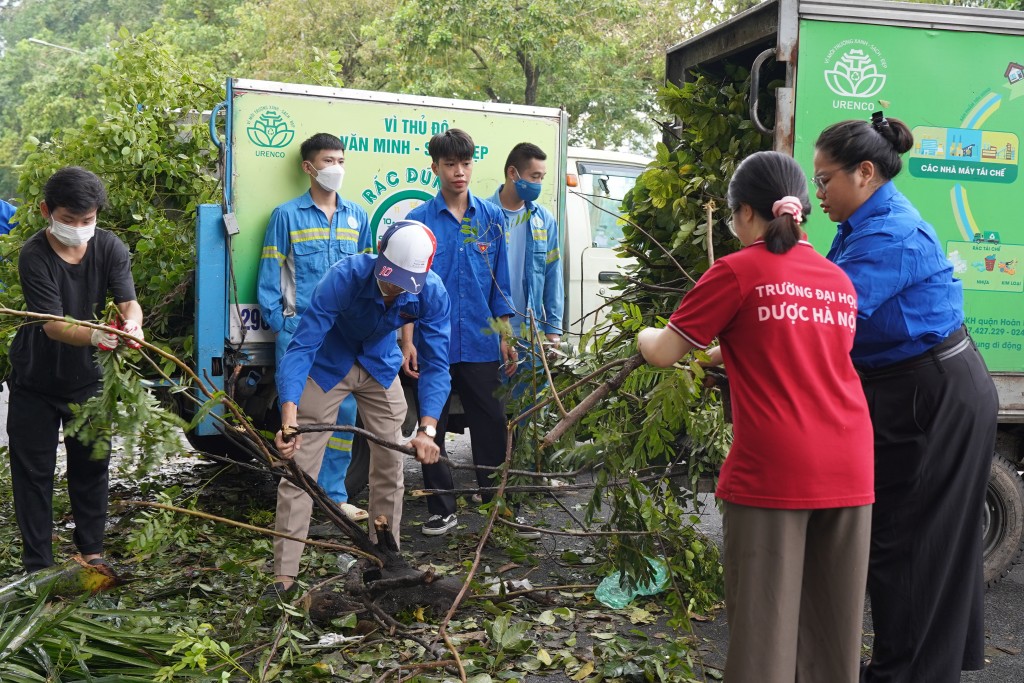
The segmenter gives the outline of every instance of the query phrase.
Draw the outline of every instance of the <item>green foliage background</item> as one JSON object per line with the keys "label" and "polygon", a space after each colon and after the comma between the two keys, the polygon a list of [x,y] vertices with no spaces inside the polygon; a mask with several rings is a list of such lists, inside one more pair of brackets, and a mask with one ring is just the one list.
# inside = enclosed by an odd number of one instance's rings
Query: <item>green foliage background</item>
{"label": "green foliage background", "polygon": [[[133,251],[133,271],[139,300],[146,313],[146,333],[185,358],[191,354],[192,294],[195,211],[199,204],[219,201],[216,158],[200,113],[209,109],[222,98],[217,80],[211,70],[184,63],[169,49],[146,34],[132,38],[125,28],[112,44],[107,62],[92,64],[86,78],[87,88],[95,94],[103,115],[87,116],[74,126],[54,131],[45,142],[30,136],[23,147],[26,154],[17,190],[26,206],[38,206],[46,179],[59,167],[78,164],[102,176],[108,188],[108,206],[101,212],[100,225],[116,233]],[[18,212],[19,225],[11,235],[0,237],[0,281],[8,283],[0,298],[6,307],[21,308],[21,292],[18,284],[16,251],[23,240],[45,226],[37,211]],[[9,343],[4,344],[3,363],[15,330],[8,326],[1,331]]]}

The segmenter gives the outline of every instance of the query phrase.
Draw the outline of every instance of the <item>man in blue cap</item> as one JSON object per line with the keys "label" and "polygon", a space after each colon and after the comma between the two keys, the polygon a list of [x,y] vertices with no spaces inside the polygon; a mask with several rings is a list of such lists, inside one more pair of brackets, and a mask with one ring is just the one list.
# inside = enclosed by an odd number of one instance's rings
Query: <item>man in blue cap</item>
{"label": "man in blue cap", "polygon": [[[416,323],[420,335],[419,428],[411,443],[421,464],[437,463],[440,450],[427,432],[433,432],[450,390],[448,351],[450,336],[450,301],[440,277],[430,270],[437,245],[432,231],[417,221],[397,221],[378,242],[378,255],[358,254],[337,262],[318,284],[276,373],[283,427],[332,422],[346,396],[355,395],[365,428],[383,439],[398,443],[407,408],[398,373],[403,360],[395,332],[406,323]],[[404,488],[403,455],[370,442],[369,519],[386,518],[395,542],[399,544]],[[283,478],[278,487],[276,530],[300,539],[307,535],[313,501],[303,490]],[[287,597],[294,589],[303,543],[279,538],[274,540],[274,581],[264,594],[268,597]],[[274,441],[283,458],[294,458],[302,470],[316,477],[331,433],[315,432],[286,443],[280,431]],[[368,530],[372,541],[377,539],[373,522]]]}

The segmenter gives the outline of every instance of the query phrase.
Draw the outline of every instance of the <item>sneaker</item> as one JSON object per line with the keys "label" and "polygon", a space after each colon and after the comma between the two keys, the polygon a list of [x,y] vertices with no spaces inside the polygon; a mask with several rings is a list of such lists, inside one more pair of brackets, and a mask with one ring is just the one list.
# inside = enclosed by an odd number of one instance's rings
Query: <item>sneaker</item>
{"label": "sneaker", "polygon": [[368,512],[347,502],[344,502],[337,505],[340,509],[351,521],[356,522],[362,521],[368,519]]}
{"label": "sneaker", "polygon": [[[542,534],[541,532],[534,529],[526,529],[513,527],[515,535],[524,540],[537,540],[541,538]],[[516,516],[514,519],[515,525],[532,526],[532,521],[523,516]]]}
{"label": "sneaker", "polygon": [[297,583],[293,582],[291,586],[285,589],[283,582],[272,582],[264,590],[259,599],[259,604],[264,605],[289,602],[296,592],[298,587]]}
{"label": "sneaker", "polygon": [[421,528],[422,534],[428,536],[439,536],[446,533],[457,525],[457,517],[454,513],[446,516],[436,515],[432,515]]}

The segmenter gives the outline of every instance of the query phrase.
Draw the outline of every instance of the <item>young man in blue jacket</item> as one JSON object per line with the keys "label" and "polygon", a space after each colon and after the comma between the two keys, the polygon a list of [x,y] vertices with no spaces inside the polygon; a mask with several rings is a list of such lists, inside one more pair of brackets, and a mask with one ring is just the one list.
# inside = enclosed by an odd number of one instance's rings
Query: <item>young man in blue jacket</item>
{"label": "young man in blue jacket", "polygon": [[[431,169],[440,181],[441,189],[433,199],[413,209],[406,217],[425,223],[437,237],[438,246],[433,268],[443,281],[452,301],[450,362],[451,382],[461,398],[470,432],[473,460],[476,465],[496,467],[503,463],[506,449],[507,427],[504,405],[498,395],[502,373],[510,377],[516,369],[516,352],[509,335],[491,333],[492,321],[499,320],[506,326],[514,311],[510,291],[504,214],[497,206],[472,194],[468,188],[473,168],[474,143],[470,135],[457,128],[431,137],[427,147],[432,160]],[[455,497],[450,494],[438,494],[427,497],[429,517],[421,528],[423,535],[443,535],[457,525]],[[450,468],[444,464],[423,465],[424,488],[447,490],[454,489]],[[422,351],[421,332],[418,325],[412,340],[407,333],[402,336],[403,370],[411,376],[416,377],[417,350]],[[443,456],[449,404],[445,404],[434,438]],[[478,485],[491,486],[491,471],[477,470]],[[485,494],[485,502],[493,496]]]}
{"label": "young man in blue jacket", "polygon": [[[310,190],[275,209],[268,224],[258,275],[258,299],[264,318],[276,335],[276,357],[278,366],[294,334],[301,316],[308,307],[314,288],[331,266],[341,258],[370,250],[372,237],[366,211],[338,194],[344,177],[345,146],[339,138],[327,133],[318,133],[303,142],[300,149],[302,171],[309,176]],[[338,432],[330,439],[318,482],[351,520],[359,521],[367,518],[367,512],[349,503],[345,480],[352,455],[352,434]],[[334,424],[354,425],[356,420],[356,402],[351,397],[342,404]]]}
{"label": "young man in blue jacket", "polygon": [[513,333],[529,341],[531,333],[526,312],[532,310],[542,342],[556,344],[561,340],[564,299],[564,288],[559,243],[559,227],[552,213],[537,203],[546,173],[546,154],[535,144],[524,142],[513,147],[505,163],[505,181],[489,200],[503,209],[508,226],[508,252],[511,294],[515,313],[511,319]]}
{"label": "young man in blue jacket", "polygon": [[[408,220],[395,222],[379,241],[378,255],[359,254],[337,262],[317,286],[276,373],[283,426],[331,422],[347,396],[355,395],[365,428],[383,439],[399,443],[407,408],[398,373],[403,361],[394,332],[407,323],[416,323],[420,341],[419,428],[411,443],[424,466],[438,461],[439,450],[432,437],[450,390],[448,355],[450,336],[450,299],[439,276],[430,270],[435,248],[434,235],[422,224]],[[372,518],[386,517],[396,543],[400,543],[400,527],[403,507],[404,479],[402,454],[370,442],[369,511]],[[283,478],[278,486],[276,530],[303,539],[308,531],[313,500],[301,489]],[[318,474],[330,434],[317,431],[285,443],[279,430],[274,441],[283,458],[294,458],[301,469],[313,476]],[[264,594],[267,598],[291,594],[303,549],[302,542],[276,538],[274,542],[274,582]],[[376,540],[375,526],[370,524],[370,538]]]}
{"label": "young man in blue jacket", "polygon": [[17,208],[4,200],[0,200],[0,235],[7,234],[18,224],[12,223],[11,220]]}

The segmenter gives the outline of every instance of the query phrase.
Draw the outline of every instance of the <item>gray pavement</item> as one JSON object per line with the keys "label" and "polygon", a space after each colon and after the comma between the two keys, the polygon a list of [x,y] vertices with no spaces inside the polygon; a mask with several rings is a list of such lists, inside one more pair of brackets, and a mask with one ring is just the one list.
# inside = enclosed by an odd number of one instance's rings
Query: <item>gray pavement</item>
{"label": "gray pavement", "polygon": [[[1017,568],[986,594],[986,670],[978,672],[965,673],[961,679],[966,683],[1020,683],[1024,680],[1024,566]],[[723,666],[727,647],[727,625],[723,609],[710,622],[695,622],[696,635],[701,639],[701,658],[712,667]],[[700,529],[720,546],[722,542],[721,519],[710,495],[703,496],[704,502]],[[0,396],[0,445],[7,445],[6,427],[8,394],[5,387]],[[458,436],[450,443],[453,454],[459,460],[470,461],[467,436]],[[417,480],[420,474],[418,466],[411,459],[407,466],[407,485]],[[867,628],[870,629],[870,609],[865,612]],[[410,535],[421,538],[417,530],[410,529]]]}
{"label": "gray pavement", "polygon": [[[1005,578],[986,593],[986,667],[983,671],[963,673],[961,679],[964,683],[1024,683],[1024,587],[1024,566],[1018,566]],[[727,648],[727,624],[723,609],[713,622],[697,622],[694,629],[704,642],[704,660],[711,665],[724,665]],[[721,547],[722,537],[721,520],[714,505],[705,506],[704,521],[698,526]],[[865,643],[870,643],[871,614],[869,604],[865,610]]]}

